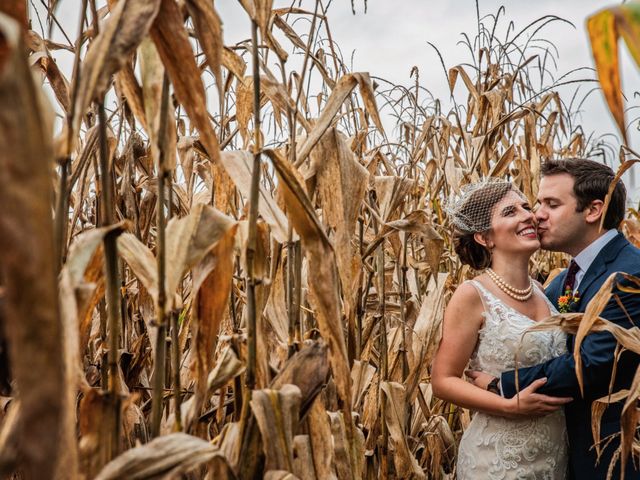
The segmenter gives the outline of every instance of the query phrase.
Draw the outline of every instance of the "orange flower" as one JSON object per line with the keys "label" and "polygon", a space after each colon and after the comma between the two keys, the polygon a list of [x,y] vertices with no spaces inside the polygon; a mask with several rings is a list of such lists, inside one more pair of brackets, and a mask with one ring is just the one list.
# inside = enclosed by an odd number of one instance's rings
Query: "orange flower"
{"label": "orange flower", "polygon": [[568,290],[566,290],[565,295],[558,297],[558,309],[560,313],[569,313],[574,305],[576,305],[580,298],[577,291],[574,294]]}

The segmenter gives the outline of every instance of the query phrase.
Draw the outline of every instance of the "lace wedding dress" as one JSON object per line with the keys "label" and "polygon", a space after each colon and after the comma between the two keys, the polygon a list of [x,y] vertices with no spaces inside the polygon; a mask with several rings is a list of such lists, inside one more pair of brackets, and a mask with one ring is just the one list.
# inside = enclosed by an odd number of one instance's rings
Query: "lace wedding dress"
{"label": "lace wedding dress", "polygon": [[[477,412],[461,438],[457,467],[458,480],[477,479],[491,479],[564,480],[567,463],[567,445],[564,413],[561,409],[547,416],[527,419],[508,419]],[[477,346],[470,360],[470,368],[500,377],[501,372],[516,369],[516,359],[519,368],[535,365],[566,352],[566,336],[559,331],[532,332],[522,336],[523,332],[534,324],[533,320],[507,305],[492,294],[477,281],[470,280],[481,296],[485,309],[485,321],[480,331]],[[536,292],[545,298],[553,315],[557,311],[536,285]]]}

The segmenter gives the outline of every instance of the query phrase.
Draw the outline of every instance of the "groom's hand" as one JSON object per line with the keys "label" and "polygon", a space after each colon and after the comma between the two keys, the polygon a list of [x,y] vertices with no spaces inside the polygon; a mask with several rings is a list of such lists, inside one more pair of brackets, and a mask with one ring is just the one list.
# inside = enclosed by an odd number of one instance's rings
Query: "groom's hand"
{"label": "groom's hand", "polygon": [[547,415],[561,408],[567,403],[571,402],[574,398],[566,397],[555,397],[537,393],[536,390],[545,384],[547,380],[545,377],[534,381],[527,387],[521,390],[519,394],[509,399],[509,413],[515,417],[534,417]]}
{"label": "groom's hand", "polygon": [[[545,416],[561,408],[567,403],[571,402],[573,399],[569,397],[554,397],[535,392],[546,383],[546,378],[542,378],[534,381],[517,395],[507,401],[508,409],[504,412],[505,416],[515,418]],[[490,382],[496,378],[494,376],[478,371],[468,370],[464,372],[474,385],[486,391]]]}
{"label": "groom's hand", "polygon": [[474,385],[484,390],[486,390],[490,382],[495,379],[495,377],[480,371],[468,370],[464,372]]}

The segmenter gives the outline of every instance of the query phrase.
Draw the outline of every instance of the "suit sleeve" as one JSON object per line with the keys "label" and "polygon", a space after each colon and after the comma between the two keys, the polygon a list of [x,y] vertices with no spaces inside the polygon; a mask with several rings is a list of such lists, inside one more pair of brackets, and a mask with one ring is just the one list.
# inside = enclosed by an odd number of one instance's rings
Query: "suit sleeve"
{"label": "suit sleeve", "polygon": [[[582,343],[580,351],[583,365],[582,370],[584,385],[585,399],[595,399],[607,395],[615,361],[614,357],[617,341],[608,331],[588,334]],[[536,391],[548,395],[578,398],[582,397],[576,375],[572,351],[541,364],[526,368],[520,368],[517,372],[520,391],[536,380],[546,377],[548,381]],[[617,287],[612,290],[619,298],[625,309],[621,308],[613,295],[600,316],[626,329],[634,326],[631,319],[640,318],[640,294],[621,292]],[[516,394],[516,371],[512,370],[501,374],[501,386],[504,397],[511,398]],[[635,368],[638,363],[638,356],[630,352],[626,352],[619,359],[618,368]]]}

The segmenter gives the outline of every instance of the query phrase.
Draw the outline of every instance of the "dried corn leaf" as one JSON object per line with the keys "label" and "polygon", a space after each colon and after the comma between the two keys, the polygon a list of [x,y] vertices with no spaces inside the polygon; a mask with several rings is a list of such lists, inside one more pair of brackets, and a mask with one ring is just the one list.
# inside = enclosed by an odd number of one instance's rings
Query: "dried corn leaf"
{"label": "dried corn leaf", "polygon": [[427,368],[431,363],[437,347],[440,341],[443,317],[446,300],[444,293],[449,273],[438,273],[438,275],[430,277],[427,287],[427,294],[418,314],[414,328],[416,338],[413,342],[413,355],[408,358],[416,358],[416,364],[409,366],[409,375],[406,381],[408,399],[412,402],[415,398],[416,390]]}
{"label": "dried corn leaf", "polygon": [[[640,328],[636,327],[629,328],[625,328],[600,317],[598,317],[593,322],[588,333],[603,332],[607,332],[611,333],[619,344],[626,349],[640,355]],[[565,332],[576,335],[583,321],[584,314],[580,313],[570,313],[554,315],[540,321],[534,326],[530,327],[527,331],[529,332],[549,330],[559,327]]]}
{"label": "dried corn leaf", "polygon": [[599,318],[600,313],[604,310],[611,297],[611,290],[618,274],[613,272],[602,285],[598,291],[589,302],[576,334],[573,354],[575,363],[576,374],[581,393],[584,397],[584,386],[582,368],[582,356],[580,352],[581,345],[585,338],[591,330],[593,326]]}
{"label": "dried corn leaf", "polygon": [[150,249],[137,239],[134,234],[126,233],[119,237],[118,242],[118,252],[129,266],[151,296],[157,302],[158,297],[158,283],[156,259]]}
{"label": "dried corn leaf", "polygon": [[[205,400],[208,389],[208,374],[212,370],[215,345],[223,317],[229,305],[229,296],[232,284],[234,260],[233,254],[235,235],[237,228],[237,223],[225,233],[200,263],[194,268],[194,284],[193,293],[196,299],[194,307],[195,311],[191,324],[193,334],[195,362],[196,381],[194,406],[196,415],[199,415],[201,407]],[[203,278],[202,282],[195,283],[197,277]]]}
{"label": "dried corn leaf", "polygon": [[359,410],[359,406],[363,399],[364,395],[371,385],[371,382],[376,371],[375,367],[368,363],[357,360],[354,360],[351,372],[353,393],[352,394],[353,403],[352,410]]}
{"label": "dried corn leaf", "polygon": [[392,221],[396,216],[397,211],[407,200],[409,192],[416,182],[412,179],[394,176],[376,176],[374,180],[374,188],[376,192],[379,208],[380,217],[386,222]]}
{"label": "dried corn leaf", "polygon": [[0,430],[0,462],[2,462],[3,468],[8,470],[10,467],[15,466],[16,461],[19,457],[19,429],[23,427],[20,422],[20,405],[19,400],[12,400],[3,406],[3,412],[1,417],[2,423]]}
{"label": "dried corn leaf", "polygon": [[182,433],[173,433],[155,439],[145,445],[128,450],[113,460],[105,466],[95,480],[113,480],[125,478],[133,480],[154,479],[179,479],[183,475],[207,463],[214,461],[226,464],[226,460],[218,448],[199,438]]}
{"label": "dried corn leaf", "polygon": [[628,397],[630,391],[626,390],[622,390],[612,395],[608,395],[600,398],[593,401],[591,407],[591,415],[592,417],[591,426],[594,445],[598,458],[600,457],[602,450],[602,445],[600,435],[600,429],[602,416],[609,404],[618,402]]}
{"label": "dried corn leaf", "polygon": [[165,68],[174,88],[176,98],[184,107],[193,125],[200,133],[200,139],[210,159],[219,163],[220,148],[219,143],[208,116],[206,108],[206,95],[200,74],[182,17],[177,3],[173,0],[161,0],[160,9],[152,27],[150,33]]}
{"label": "dried corn leaf", "polygon": [[166,279],[167,293],[174,294],[186,271],[196,265],[209,251],[222,238],[236,225],[235,221],[212,207],[202,204],[197,204],[187,216],[179,219],[175,218],[170,220],[166,229],[166,255],[171,261],[167,263]]}
{"label": "dried corn leaf", "polygon": [[342,76],[333,90],[316,123],[304,142],[297,150],[296,159],[296,164],[302,164],[330,125],[344,102],[352,92],[356,85],[359,85],[361,94],[368,112],[372,117],[377,128],[382,132],[384,131],[375,101],[370,79],[368,73],[355,73]]}
{"label": "dried corn leaf", "polygon": [[[346,422],[344,417],[343,412],[327,412],[329,416],[330,420],[334,449],[334,464],[337,477],[340,480],[351,480],[357,478],[362,478],[364,471],[364,436],[361,430],[354,426],[350,427]],[[349,440],[348,428],[353,428],[353,440]]]}
{"label": "dried corn leaf", "polygon": [[218,88],[221,92],[223,86],[221,69],[222,59],[222,51],[224,44],[223,40],[222,23],[212,3],[202,0],[187,0],[186,5],[195,28],[196,33],[207,59],[208,64],[215,77]]}
{"label": "dried corn leaf", "polygon": [[135,117],[141,124],[144,129],[148,131],[147,119],[145,117],[145,108],[142,89],[138,83],[132,66],[131,61],[127,61],[117,73],[115,78],[117,90],[120,90],[122,94],[125,98],[129,107],[132,111]]}
{"label": "dried corn leaf", "polygon": [[[618,169],[614,178],[611,182],[608,189],[607,195],[605,196],[602,217],[601,216],[600,229],[602,230],[613,192],[618,184],[621,180],[623,174],[630,168],[635,164],[640,162],[640,160],[636,159],[631,159],[623,162]],[[640,38],[638,40],[640,43]]]}
{"label": "dried corn leaf", "polygon": [[[356,333],[355,322],[356,298],[359,275],[361,268],[359,256],[354,256],[352,241],[358,216],[366,190],[369,178],[368,172],[358,161],[346,143],[346,139],[334,128],[330,128],[323,136],[311,153],[311,170],[316,170],[317,190],[322,207],[324,224],[336,231],[334,243],[336,252],[336,259],[341,282],[349,335],[349,346],[354,351]],[[349,353],[353,356],[353,351]]]}
{"label": "dried corn leaf", "polygon": [[279,390],[267,389],[253,391],[250,404],[263,439],[263,447],[266,458],[265,470],[284,470],[288,472],[293,472],[293,438],[298,424],[301,395],[300,389],[296,385],[284,384]]}
{"label": "dried corn leaf", "polygon": [[[237,356],[231,347],[227,346],[221,354],[217,361],[214,369],[209,372],[207,380],[205,399],[233,379],[245,371],[245,366]],[[199,409],[197,400],[195,395],[182,404],[182,410],[184,421],[185,429],[189,429],[199,414]]]}
{"label": "dried corn leaf", "polygon": [[101,29],[99,34],[91,44],[83,61],[82,73],[78,84],[75,88],[77,92],[76,102],[74,106],[73,131],[69,136],[74,141],[80,128],[80,123],[89,104],[94,100],[101,101],[110,85],[111,78],[128,60],[146,35],[159,12],[160,0],[144,0],[133,2],[121,0],[113,8],[108,19]]}
{"label": "dried corn leaf", "polygon": [[[624,472],[634,443],[635,435],[640,417],[640,413],[638,409],[637,402],[640,397],[640,369],[637,369],[622,411],[621,422],[621,471]],[[592,424],[593,427],[593,419]]]}
{"label": "dried corn leaf", "polygon": [[342,330],[339,306],[341,301],[338,292],[338,276],[334,251],[317,217],[297,172],[279,152],[271,150],[264,151],[271,159],[281,182],[286,203],[288,207],[287,213],[295,229],[301,236],[305,254],[315,278],[309,286],[316,309],[318,324],[322,335],[328,343],[332,368],[339,395],[346,406],[350,406],[351,386],[345,341]]}
{"label": "dried corn leaf", "polygon": [[625,219],[621,224],[620,229],[624,232],[627,239],[636,246],[640,246],[640,221],[636,219]]}
{"label": "dried corn leaf", "polygon": [[264,315],[265,320],[273,331],[276,341],[283,345],[288,343],[288,333],[289,321],[286,300],[285,275],[284,269],[286,265],[282,262],[276,272],[275,277],[272,281],[269,297],[265,306]]}
{"label": "dried corn leaf", "polygon": [[468,92],[472,95],[475,101],[476,107],[480,102],[480,97],[477,90],[476,86],[471,79],[466,71],[462,65],[458,65],[449,69],[448,75],[450,92],[453,93],[458,76],[459,74],[462,78],[464,83],[467,88]]}
{"label": "dried corn leaf", "polygon": [[395,382],[381,382],[380,388],[384,395],[383,401],[385,402],[385,421],[391,437],[391,441],[394,448],[393,456],[396,473],[401,478],[419,479],[426,478],[416,459],[410,451],[404,431],[406,413],[405,396],[405,390],[403,386]]}
{"label": "dried corn leaf", "polygon": [[310,441],[309,435],[296,435],[294,438],[293,450],[294,448],[294,470],[295,476],[301,480],[314,480],[317,478],[315,474],[312,453],[313,450]]}
{"label": "dried corn leaf", "polygon": [[[104,289],[97,289],[95,285],[87,285],[86,271],[97,267],[101,277],[104,263],[101,246],[106,235],[117,235],[127,227],[127,221],[109,226],[91,230],[77,237],[69,252],[67,261],[60,274],[59,295],[62,320],[65,369],[64,396],[66,407],[65,411],[66,419],[60,435],[66,448],[60,455],[65,474],[73,478],[78,472],[78,454],[76,438],[75,417],[76,402],[79,386],[85,381],[82,369],[81,353],[87,344],[88,328],[86,317],[95,306],[100,295],[104,293]],[[81,298],[89,295],[89,300]]]}
{"label": "dried corn leaf", "polygon": [[[226,151],[221,154],[221,160],[224,167],[233,180],[234,183],[244,198],[248,201],[250,195],[251,185],[251,179],[253,167],[253,154],[247,151],[241,150],[235,151]],[[276,240],[280,243],[284,243],[288,241],[288,222],[286,217],[273,198],[262,184],[259,188],[259,193],[258,210],[260,214],[269,225]],[[297,240],[294,236],[293,240]]]}
{"label": "dried corn leaf", "polygon": [[282,470],[271,470],[266,472],[265,471],[264,480],[298,480],[298,477],[292,473]]}
{"label": "dried corn leaf", "polygon": [[[167,302],[166,307],[169,311],[179,305],[176,296],[178,286],[186,272],[197,264],[225,234],[235,226],[236,222],[221,213],[212,207],[198,203],[186,217],[171,219],[166,228],[166,257],[172,261],[167,262],[165,289],[167,293]],[[134,236],[130,234],[123,234],[118,241],[119,253],[131,268],[157,303],[158,300],[157,275],[156,262],[151,251]]]}
{"label": "dried corn leaf", "polygon": [[[320,342],[316,342],[304,348],[288,359],[281,371],[273,380],[269,387],[273,389],[279,389],[289,384],[295,385],[301,394],[300,405],[301,417],[305,413],[325,384],[329,369],[326,346]],[[249,441],[244,443],[238,457],[244,460],[238,464],[238,475],[243,478],[253,478],[257,475],[263,459],[262,455],[263,449],[260,432],[252,416],[245,427],[249,433],[245,433],[245,437]]]}
{"label": "dried corn leaf", "polygon": [[73,447],[52,439],[52,433],[64,428],[73,429],[73,425],[65,426],[62,422],[73,417],[65,411],[64,396],[59,394],[64,381],[64,353],[62,347],[63,334],[56,288],[56,267],[54,255],[53,223],[51,214],[53,153],[50,114],[43,92],[35,84],[26,58],[21,25],[0,12],[0,133],[0,272],[4,288],[1,313],[4,334],[7,339],[13,378],[19,391],[20,409],[15,440],[26,477],[37,478],[44,472],[54,472],[59,458],[58,453]]}
{"label": "dried corn leaf", "polygon": [[[56,99],[65,112],[69,113],[70,103],[70,95],[69,97],[70,84],[64,75],[60,70],[56,62],[48,52],[44,48],[41,52],[41,56],[37,59],[36,63],[45,75],[54,93]],[[38,35],[31,31],[31,35]],[[29,59],[32,60],[33,56]]]}
{"label": "dried corn leaf", "polygon": [[440,234],[435,230],[427,213],[423,210],[417,210],[410,213],[402,219],[388,222],[384,224],[380,232],[369,244],[363,255],[364,259],[373,253],[384,239],[392,233],[400,231],[417,234],[425,245],[425,250],[433,254],[428,254],[429,264],[432,268],[432,271],[437,271],[437,267],[444,247],[444,240]]}
{"label": "dried corn leaf", "polygon": [[226,47],[224,47],[222,51],[222,55],[221,59],[222,65],[226,67],[240,82],[244,77],[246,69],[246,64],[241,57],[232,50]]}
{"label": "dried corn leaf", "polygon": [[84,387],[78,408],[78,430],[82,469],[84,474],[93,479],[108,461],[108,453],[102,442],[104,438],[108,436],[109,422],[112,413],[113,403],[107,398],[107,393],[95,388]]}
{"label": "dried corn leaf", "polygon": [[618,41],[620,35],[624,39],[636,63],[640,66],[640,27],[638,27],[638,13],[640,7],[633,1],[631,4],[609,7],[598,12],[587,19],[587,29],[589,34],[592,51],[600,84],[610,110],[626,144],[627,140],[624,108],[620,74],[618,51]]}
{"label": "dried corn leaf", "polygon": [[[141,94],[143,99],[145,124],[145,129],[148,133],[151,152],[155,165],[159,165],[160,147],[160,117],[162,90],[163,80],[165,71],[161,61],[159,55],[151,38],[147,36],[142,42],[138,50],[140,61],[140,68],[142,84]],[[173,132],[175,137],[175,122],[167,122],[167,128],[170,129],[169,123],[173,124]]]}
{"label": "dried corn leaf", "polygon": [[328,414],[321,396],[318,396],[313,403],[309,412],[307,424],[309,431],[309,440],[311,449],[312,465],[315,474],[315,478],[331,480],[336,478],[333,470],[334,452],[333,446],[331,442],[327,441],[331,436],[331,427]]}
{"label": "dried corn leaf", "polygon": [[244,7],[250,18],[256,22],[268,47],[276,53],[282,62],[286,62],[288,55],[286,51],[282,48],[277,40],[272,36],[270,23],[272,12],[272,0],[240,0],[241,5]]}

